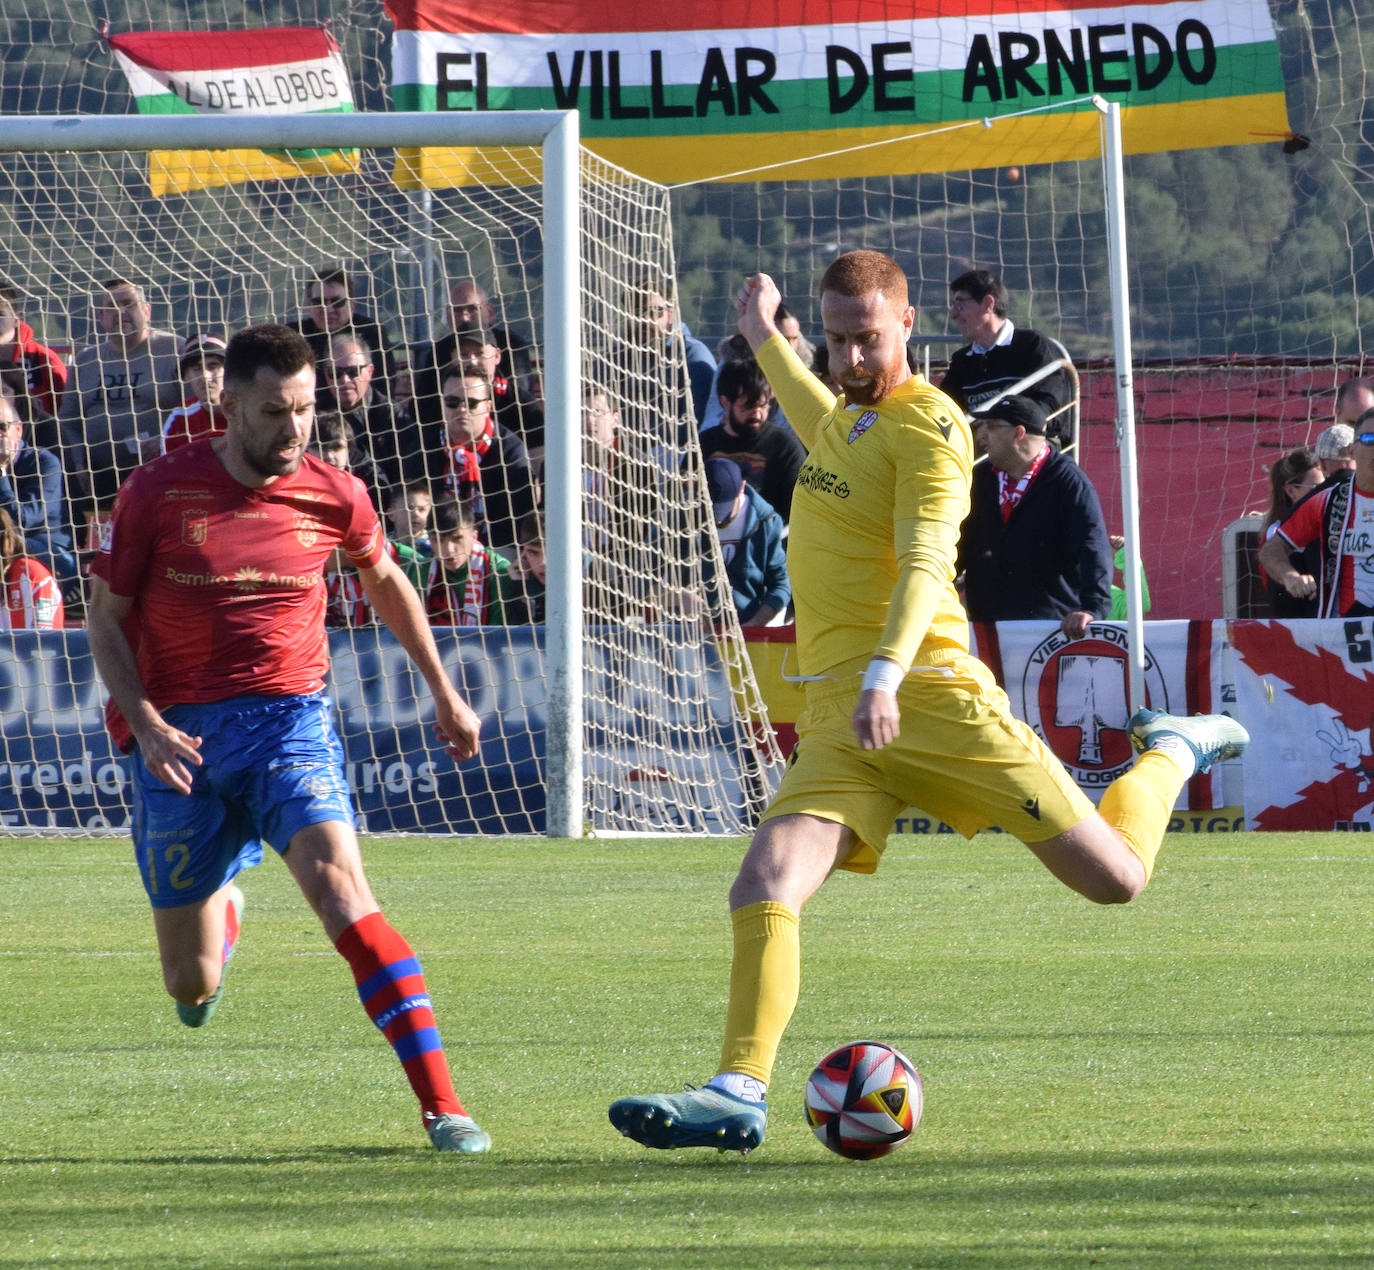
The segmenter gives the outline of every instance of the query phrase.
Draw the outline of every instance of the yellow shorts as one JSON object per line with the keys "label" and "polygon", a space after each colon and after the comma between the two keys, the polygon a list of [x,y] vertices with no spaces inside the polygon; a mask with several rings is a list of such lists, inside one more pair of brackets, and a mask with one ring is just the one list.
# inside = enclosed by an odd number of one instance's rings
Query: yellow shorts
{"label": "yellow shorts", "polygon": [[842,867],[858,872],[874,872],[896,818],[909,805],[940,818],[967,837],[995,824],[1025,842],[1041,842],[1075,826],[1095,809],[1038,735],[1012,715],[1008,699],[982,662],[963,655],[938,668],[910,672],[899,690],[900,736],[880,750],[861,750],[850,723],[860,688],[859,675],[848,676],[848,681],[817,681],[806,685],[806,705],[797,723],[798,741],[778,791],[762,819],[805,813],[840,823],[853,830],[858,843]]}

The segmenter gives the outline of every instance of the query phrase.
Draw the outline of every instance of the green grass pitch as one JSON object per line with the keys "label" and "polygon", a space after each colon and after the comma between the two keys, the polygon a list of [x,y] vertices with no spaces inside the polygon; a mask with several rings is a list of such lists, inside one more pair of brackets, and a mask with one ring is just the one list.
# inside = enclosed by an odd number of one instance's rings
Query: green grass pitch
{"label": "green grass pitch", "polygon": [[[460,1094],[495,1141],[491,1157],[461,1161],[429,1150],[398,1063],[360,1011],[349,975],[275,858],[248,875],[245,932],[219,1015],[200,1033],[181,1028],[161,988],[149,919],[127,841],[0,840],[0,1266],[90,1267],[746,1267],[1221,1267],[1374,1265],[1374,840],[1362,834],[1172,836],[1150,889],[1129,907],[1098,909],[1059,886],[1012,840],[895,838],[876,877],[838,876],[812,901],[803,924],[803,993],[775,1072],[768,1139],[753,1155],[648,1151],[616,1135],[605,1115],[614,1097],[704,1082],[716,1062],[730,949],[725,899],[740,841],[369,840],[365,855],[382,907],[421,955]],[[804,1127],[800,1091],[811,1064],[836,1043],[865,1036],[892,1042],[912,1057],[926,1079],[925,1121],[902,1151],[865,1165],[830,1156]]]}

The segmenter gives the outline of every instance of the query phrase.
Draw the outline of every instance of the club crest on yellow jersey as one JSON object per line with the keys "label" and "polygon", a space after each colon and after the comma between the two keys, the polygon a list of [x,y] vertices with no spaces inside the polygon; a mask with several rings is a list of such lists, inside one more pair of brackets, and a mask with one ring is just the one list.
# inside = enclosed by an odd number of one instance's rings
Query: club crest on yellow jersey
{"label": "club crest on yellow jersey", "polygon": [[865,410],[859,416],[851,428],[847,438],[847,444],[851,445],[871,428],[878,420],[878,412],[871,410]]}

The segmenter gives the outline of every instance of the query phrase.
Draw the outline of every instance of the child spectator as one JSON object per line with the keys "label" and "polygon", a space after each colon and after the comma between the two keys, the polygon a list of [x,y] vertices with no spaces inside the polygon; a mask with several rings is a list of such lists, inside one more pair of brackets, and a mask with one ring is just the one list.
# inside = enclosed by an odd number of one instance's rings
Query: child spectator
{"label": "child spectator", "polygon": [[[33,328],[18,316],[19,293],[9,284],[0,284],[0,381],[15,397],[22,418],[31,423],[56,416],[68,375],[67,367],[57,353],[37,340]],[[58,435],[54,429],[45,440],[57,445]]]}
{"label": "child spectator", "polygon": [[204,437],[223,434],[225,427],[224,416],[220,406],[224,382],[224,360],[226,342],[216,335],[196,335],[187,339],[183,345],[179,365],[186,401],[169,414],[162,431],[162,452],[167,453]]}
{"label": "child spectator", "polygon": [[499,555],[487,549],[478,537],[476,515],[471,507],[462,503],[443,503],[434,510],[435,558],[429,562],[415,561],[410,574],[424,602],[430,623],[436,626],[477,626],[506,624],[506,606],[509,595],[508,563]]}
{"label": "child spectator", "polygon": [[357,448],[352,427],[337,411],[316,414],[313,438],[309,446],[310,452],[327,464],[357,477],[367,488],[374,507],[382,508],[388,505],[389,486],[385,478],[369,457]]}
{"label": "child spectator", "polygon": [[545,622],[546,584],[547,577],[545,551],[540,522],[537,516],[531,516],[522,521],[518,529],[518,549],[516,561],[509,570],[510,594],[506,614],[507,625],[541,625]]}
{"label": "child spectator", "polygon": [[0,630],[41,629],[61,629],[65,623],[64,608],[60,589],[51,572],[39,561],[25,554],[23,538],[10,514],[0,507],[0,578],[3,582],[5,604],[0,609]]}
{"label": "child spectator", "polygon": [[56,454],[29,443],[16,402],[0,391],[0,505],[22,536],[22,546],[25,552],[39,557],[55,571],[60,583],[67,583],[77,578],[78,568],[72,536],[65,519],[61,462]]}
{"label": "child spectator", "polygon": [[[1110,588],[1111,606],[1108,617],[1113,621],[1126,621],[1128,616],[1126,592],[1124,586],[1125,554],[1125,539],[1123,535],[1113,534],[1108,537],[1113,553],[1113,580]],[[1148,613],[1151,608],[1151,599],[1142,558],[1139,568],[1139,574],[1141,590],[1141,615]],[[1119,585],[1116,580],[1118,576],[1123,579]]]}
{"label": "child spectator", "polygon": [[433,558],[434,551],[429,529],[433,506],[432,495],[427,481],[422,480],[392,487],[385,511],[392,531],[389,536],[394,555],[404,569],[416,561],[427,561]]}

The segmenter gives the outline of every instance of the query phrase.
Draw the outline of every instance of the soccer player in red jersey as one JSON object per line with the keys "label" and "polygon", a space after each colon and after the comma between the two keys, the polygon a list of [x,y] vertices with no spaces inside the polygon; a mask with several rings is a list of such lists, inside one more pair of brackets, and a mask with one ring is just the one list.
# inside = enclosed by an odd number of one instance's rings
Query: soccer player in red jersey
{"label": "soccer player in red jersey", "polygon": [[322,572],[336,547],[356,563],[367,599],[413,660],[433,695],[436,731],[455,760],[476,754],[480,722],[448,680],[415,591],[387,550],[380,524],[361,481],[306,454],[316,402],[314,356],[302,335],[279,325],[247,327],[230,340],[225,357],[225,435],[195,441],[136,470],[123,485],[93,572],[88,628],[91,649],[111,697],[110,727],[121,748],[131,752],[134,798],[133,833],[138,864],[151,902],[165,984],[184,1024],[201,1027],[215,1010],[239,931],[243,900],[234,879],[261,860],[264,841],[277,850],[353,974],[365,1010],[392,1045],[419,1100],[426,1130],[437,1149],[479,1155],[490,1139],[467,1114],[453,1089],[421,968],[405,939],[384,920],[363,870],[339,741],[323,689],[328,664]]}

